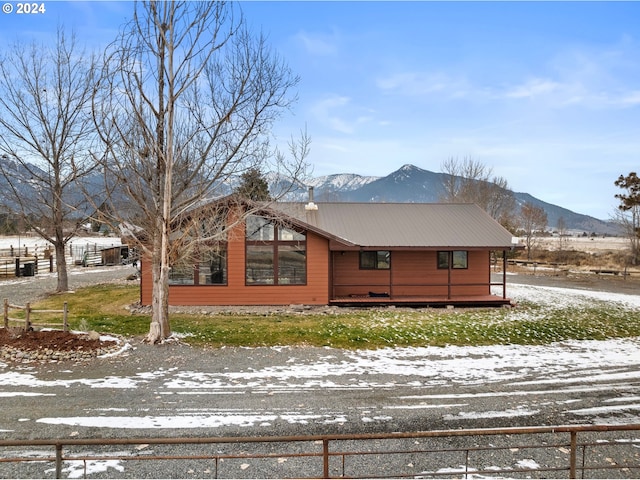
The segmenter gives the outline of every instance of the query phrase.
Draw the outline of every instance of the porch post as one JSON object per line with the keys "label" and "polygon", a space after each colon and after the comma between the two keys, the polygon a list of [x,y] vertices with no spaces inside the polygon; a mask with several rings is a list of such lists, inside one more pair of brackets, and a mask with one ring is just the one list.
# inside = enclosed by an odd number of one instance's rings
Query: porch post
{"label": "porch post", "polygon": [[507,254],[506,250],[503,250],[503,281],[502,279],[503,287],[503,299],[506,299],[506,280],[507,260]]}
{"label": "porch post", "polygon": [[452,284],[451,286],[452,278],[452,268],[453,256],[453,252],[449,252],[448,269],[447,274],[448,272],[447,289],[447,299],[451,299],[451,290]]}
{"label": "porch post", "polygon": [[389,262],[390,260],[389,277],[389,298],[392,299],[394,295],[393,290],[393,261],[393,256],[391,252],[390,251],[390,255]]}
{"label": "porch post", "polygon": [[329,303],[335,299],[335,260],[334,256],[338,253],[329,249],[329,264],[328,266],[329,270],[328,275],[329,283],[328,287]]}

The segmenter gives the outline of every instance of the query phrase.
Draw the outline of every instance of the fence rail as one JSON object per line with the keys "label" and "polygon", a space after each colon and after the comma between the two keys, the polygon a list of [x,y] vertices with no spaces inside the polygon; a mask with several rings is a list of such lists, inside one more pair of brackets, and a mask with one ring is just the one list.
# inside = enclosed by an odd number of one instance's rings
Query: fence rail
{"label": "fence rail", "polygon": [[[55,464],[55,477],[61,479],[64,465],[78,464],[86,477],[88,465],[95,466],[97,462],[132,462],[152,465],[148,471],[137,469],[124,476],[124,467],[119,466],[119,476],[137,478],[162,471],[165,475],[184,477],[187,471],[170,470],[166,463],[159,469],[158,462],[180,461],[205,462],[207,477],[219,478],[255,476],[277,478],[423,478],[438,477],[465,478],[487,475],[493,477],[506,476],[510,478],[556,478],[561,475],[571,478],[586,478],[595,471],[611,479],[616,471],[621,478],[635,478],[640,468],[638,454],[640,425],[589,425],[428,431],[400,433],[313,435],[303,436],[166,438],[123,438],[12,440],[0,440],[0,463],[19,462],[51,462]],[[260,470],[245,470],[249,459],[264,462]],[[41,455],[34,456],[34,448],[49,447],[54,451],[41,451]],[[24,455],[5,450],[10,447],[24,449]],[[619,438],[626,432],[634,432],[632,438]],[[132,447],[132,453],[123,452],[123,445]],[[516,454],[527,460],[514,461]],[[152,446],[156,449],[140,453]],[[82,451],[89,446],[93,451]]]}
{"label": "fence rail", "polygon": [[[3,317],[4,323],[4,328],[9,328],[11,322],[12,323],[23,324],[25,331],[26,331],[34,327],[61,327],[65,331],[69,331],[68,320],[68,307],[67,302],[64,302],[62,310],[33,309],[29,302],[24,306],[10,304],[8,299],[4,299]],[[58,322],[33,321],[32,314],[61,314],[62,318]],[[9,317],[10,310],[21,310],[25,312],[24,318]]]}
{"label": "fence rail", "polygon": [[32,276],[42,272],[54,272],[54,256],[49,256],[45,257],[36,255],[35,256],[17,257],[14,258],[0,257],[0,275],[5,276],[13,276],[17,277],[26,276]]}
{"label": "fence rail", "polygon": [[[24,246],[19,249],[11,247],[11,248],[0,249],[0,277],[13,277],[30,276],[45,272],[53,273],[56,268],[56,255],[52,248],[45,248],[44,253],[38,253],[39,249]],[[115,243],[111,244],[88,243],[75,245],[70,243],[65,250],[66,265],[86,266],[117,265],[131,262],[137,258],[135,251],[130,251],[127,245]]]}

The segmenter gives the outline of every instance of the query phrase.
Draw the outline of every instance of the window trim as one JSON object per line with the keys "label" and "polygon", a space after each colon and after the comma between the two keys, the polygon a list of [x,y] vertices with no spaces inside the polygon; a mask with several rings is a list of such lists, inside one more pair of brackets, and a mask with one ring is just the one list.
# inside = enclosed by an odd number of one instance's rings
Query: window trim
{"label": "window trim", "polygon": [[[359,253],[359,269],[364,270],[390,270],[391,266],[391,250],[361,250]],[[363,259],[366,255],[364,254],[373,255],[373,266],[368,266],[364,264]],[[388,259],[385,267],[383,262],[381,262],[381,254]],[[367,262],[368,264],[372,262]]]}
{"label": "window trim", "polygon": [[[466,250],[448,250],[446,251],[437,251],[437,256],[436,261],[437,265],[437,269],[442,270],[465,270],[469,268],[469,252]],[[454,260],[456,254],[461,254],[464,253],[464,266],[457,266]],[[446,254],[446,266],[443,260]]]}
{"label": "window trim", "polygon": [[[246,221],[245,222],[245,286],[306,286],[308,281],[308,257],[307,240],[308,232],[291,225],[278,223],[266,217],[255,215],[255,217],[261,218],[271,225],[273,239],[267,240],[251,240],[247,238]],[[251,246],[271,247],[273,275],[273,283],[248,282],[248,251]],[[280,261],[279,246],[293,246],[298,247],[302,246],[304,250],[304,276],[303,281],[299,283],[283,282],[280,278]],[[294,231],[304,236],[304,239],[290,240],[281,240],[281,229]]]}
{"label": "window trim", "polygon": [[[199,279],[200,273],[200,266],[204,263],[207,256],[208,250],[203,250],[197,258],[181,265],[180,263],[171,265],[172,272],[175,267],[182,268],[184,272],[190,271],[191,273],[186,276],[172,279],[170,271],[169,278],[169,286],[173,287],[215,286],[228,286],[228,245],[226,241],[219,242],[214,251],[221,252],[225,254],[217,256],[223,259],[222,270],[219,271],[222,275],[222,282],[212,282],[213,271],[209,273],[210,282],[200,283]],[[183,281],[184,279],[191,279],[187,282]],[[182,278],[183,280],[178,279]]]}

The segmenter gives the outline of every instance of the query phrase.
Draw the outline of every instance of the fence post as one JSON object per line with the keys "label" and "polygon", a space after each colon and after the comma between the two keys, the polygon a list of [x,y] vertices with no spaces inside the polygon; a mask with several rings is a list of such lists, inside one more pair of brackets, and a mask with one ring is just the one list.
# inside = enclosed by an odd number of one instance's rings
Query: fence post
{"label": "fence post", "polygon": [[50,255],[49,258],[49,273],[53,273],[53,255]]}
{"label": "fence post", "polygon": [[68,325],[68,303],[65,301],[63,305],[63,331],[65,331],[65,332],[69,330]]}
{"label": "fence post", "polygon": [[55,478],[58,479],[62,478],[62,444],[58,443],[55,445],[56,453],[56,461],[55,474]]}
{"label": "fence post", "polygon": [[4,328],[7,329],[8,329],[8,316],[9,304],[8,299],[5,298],[4,301]]}
{"label": "fence post", "polygon": [[573,479],[577,479],[577,471],[576,467],[577,455],[577,431],[570,431],[570,469],[569,478]]}
{"label": "fence post", "polygon": [[30,320],[30,315],[31,309],[29,301],[27,304],[26,302],[25,312],[26,310],[25,321],[25,331],[29,331],[31,323]]}
{"label": "fence post", "polygon": [[329,440],[325,438],[324,440],[323,438],[323,478],[327,479],[330,478],[329,475]]}
{"label": "fence post", "polygon": [[15,260],[15,275],[16,277],[20,277],[20,258],[18,255]]}

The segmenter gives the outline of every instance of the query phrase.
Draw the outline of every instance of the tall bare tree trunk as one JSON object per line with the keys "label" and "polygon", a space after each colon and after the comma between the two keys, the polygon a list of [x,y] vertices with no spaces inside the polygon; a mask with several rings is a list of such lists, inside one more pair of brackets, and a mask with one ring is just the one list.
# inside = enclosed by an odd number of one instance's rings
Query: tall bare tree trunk
{"label": "tall bare tree trunk", "polygon": [[156,343],[161,340],[161,319],[159,315],[162,298],[160,291],[162,289],[160,269],[160,261],[156,258],[158,254],[153,254],[151,259],[152,263],[151,274],[152,272],[152,315],[149,332],[145,340],[149,343]]}
{"label": "tall bare tree trunk", "polygon": [[222,195],[221,186],[253,166],[270,165],[291,173],[293,186],[301,171],[308,143],[303,141],[305,154],[289,162],[271,145],[270,129],[281,114],[296,98],[287,91],[299,81],[267,46],[263,36],[252,36],[233,2],[180,1],[164,2],[142,0],[135,3],[133,19],[107,52],[101,82],[104,89],[97,89],[94,101],[94,119],[103,143],[109,151],[102,161],[105,171],[117,184],[122,196],[111,195],[108,211],[114,224],[131,226],[131,237],[145,254],[145,261],[151,261],[152,289],[152,317],[147,342],[158,343],[171,335],[169,319],[169,278],[171,266],[216,243],[225,240],[226,226],[210,228],[219,218],[207,218],[207,232],[201,222],[185,231],[184,219],[205,199]]}
{"label": "tall bare tree trunk", "polygon": [[[168,286],[169,268],[168,257],[166,254],[169,250],[163,251],[161,246],[164,241],[160,236],[154,240],[154,246],[151,260],[152,264],[152,315],[150,329],[145,341],[152,344],[158,343],[171,335],[169,319]],[[162,219],[158,219],[159,224]]]}
{"label": "tall bare tree trunk", "polygon": [[54,245],[56,257],[57,283],[56,292],[63,292],[68,290],[68,276],[66,260],[65,253],[65,249],[66,243],[63,241],[56,241]]}

